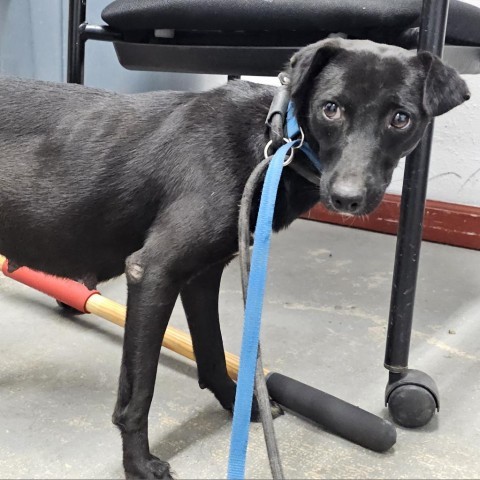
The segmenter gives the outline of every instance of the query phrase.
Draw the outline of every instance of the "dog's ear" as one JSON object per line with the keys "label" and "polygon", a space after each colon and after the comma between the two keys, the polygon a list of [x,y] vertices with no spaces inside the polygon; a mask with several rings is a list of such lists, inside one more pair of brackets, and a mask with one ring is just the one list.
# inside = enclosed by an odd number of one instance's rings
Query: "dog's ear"
{"label": "dog's ear", "polygon": [[303,48],[293,55],[290,61],[289,72],[291,96],[296,106],[299,107],[311,87],[313,80],[329,62],[340,50],[339,40],[333,38],[320,41]]}
{"label": "dog's ear", "polygon": [[421,52],[417,55],[425,71],[425,77],[423,97],[423,105],[428,116],[437,116],[445,113],[459,105],[470,98],[470,93],[466,83],[460,76],[455,69],[446,65],[437,57],[428,52]]}

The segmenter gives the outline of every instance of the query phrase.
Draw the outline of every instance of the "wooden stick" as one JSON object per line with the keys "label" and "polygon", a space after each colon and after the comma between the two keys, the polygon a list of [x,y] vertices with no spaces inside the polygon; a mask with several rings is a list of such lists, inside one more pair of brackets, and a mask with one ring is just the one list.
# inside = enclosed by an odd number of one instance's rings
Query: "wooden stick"
{"label": "wooden stick", "polygon": [[[88,312],[96,315],[120,326],[124,328],[126,316],[126,307],[103,296],[98,294],[93,294],[88,300],[86,304],[86,309]],[[174,327],[168,327],[164,337],[163,346],[191,360],[195,361],[192,343],[190,335]],[[239,362],[238,356],[225,351],[227,370],[231,378],[236,380],[238,374]],[[268,374],[267,369],[264,374]]]}
{"label": "wooden stick", "polygon": [[[4,273],[14,279],[41,291],[68,304],[69,300],[78,304],[72,306],[81,310],[84,304],[84,311],[94,314],[124,328],[126,317],[126,307],[101,295],[97,292],[90,291],[80,284],[71,280],[54,277],[22,267],[13,273],[9,273],[4,269]],[[164,337],[163,346],[191,360],[195,361],[191,336],[173,327],[168,327]],[[239,365],[239,357],[226,351],[225,355],[228,373],[232,379],[237,380]],[[5,267],[6,258],[0,254],[0,267]],[[72,296],[63,297],[64,291],[72,292]],[[269,373],[265,369],[265,374]]]}

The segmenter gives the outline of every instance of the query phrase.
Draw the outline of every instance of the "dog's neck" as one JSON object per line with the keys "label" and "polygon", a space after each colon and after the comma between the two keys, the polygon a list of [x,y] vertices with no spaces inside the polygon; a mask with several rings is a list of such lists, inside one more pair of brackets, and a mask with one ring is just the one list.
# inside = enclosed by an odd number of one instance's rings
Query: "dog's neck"
{"label": "dog's neck", "polygon": [[[238,147],[238,151],[243,152],[245,156],[244,161],[250,165],[250,172],[263,159],[265,146],[269,140],[269,132],[265,122],[275,91],[274,87],[244,83],[249,85],[238,89],[238,85],[231,85],[242,93],[241,103],[242,109],[233,108],[228,115],[232,115],[230,122],[236,122],[238,137],[233,141],[242,143]],[[303,176],[292,168],[288,167],[284,169],[279,187],[273,227],[275,231],[284,228],[319,201],[320,195],[318,183],[314,184]],[[297,153],[294,162],[301,168],[314,174],[310,162],[303,153]]]}

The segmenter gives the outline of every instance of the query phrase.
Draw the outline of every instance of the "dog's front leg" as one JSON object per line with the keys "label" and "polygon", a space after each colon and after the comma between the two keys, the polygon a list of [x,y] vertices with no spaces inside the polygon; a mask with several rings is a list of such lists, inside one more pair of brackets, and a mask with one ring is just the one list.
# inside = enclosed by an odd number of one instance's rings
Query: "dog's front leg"
{"label": "dog's front leg", "polygon": [[191,335],[197,364],[199,383],[200,387],[210,389],[222,406],[226,409],[232,411],[234,406],[236,387],[235,383],[229,376],[226,368],[224,348],[219,321],[218,304],[220,282],[225,263],[218,263],[194,277],[182,288],[181,296]]}
{"label": "dog's front leg", "polygon": [[121,430],[123,445],[123,461],[127,478],[150,479],[171,478],[168,464],[150,454],[148,438],[148,414],[153,394],[160,349],[170,316],[179,292],[178,279],[172,278],[166,265],[149,252],[150,245],[147,241],[145,248],[131,256],[127,261],[126,273],[128,286],[127,317],[125,328],[123,354],[117,402],[112,420]]}

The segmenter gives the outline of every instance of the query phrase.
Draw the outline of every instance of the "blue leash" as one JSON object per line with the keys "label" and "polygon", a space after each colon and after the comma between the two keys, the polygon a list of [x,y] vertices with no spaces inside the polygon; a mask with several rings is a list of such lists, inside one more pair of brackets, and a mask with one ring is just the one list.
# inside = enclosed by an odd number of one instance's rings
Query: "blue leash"
{"label": "blue leash", "polygon": [[[243,480],[245,475],[245,468],[254,386],[254,380],[260,332],[261,318],[263,305],[274,210],[278,187],[287,153],[294,147],[300,148],[320,171],[320,163],[318,158],[306,143],[301,144],[301,140],[295,139],[287,142],[278,149],[270,161],[264,182],[256,225],[253,250],[248,284],[241,352],[234,411],[227,478],[231,480]],[[290,139],[297,137],[301,132],[293,113],[293,107],[290,101],[287,112],[287,134]]]}

